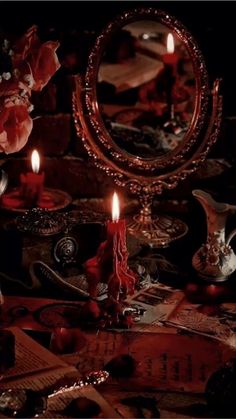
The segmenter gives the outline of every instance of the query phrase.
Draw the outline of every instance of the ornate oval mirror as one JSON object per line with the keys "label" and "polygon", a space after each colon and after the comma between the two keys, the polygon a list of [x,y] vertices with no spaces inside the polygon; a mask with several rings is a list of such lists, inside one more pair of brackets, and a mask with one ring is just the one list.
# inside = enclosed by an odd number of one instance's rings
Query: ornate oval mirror
{"label": "ornate oval mirror", "polygon": [[98,38],[90,55],[85,82],[78,78],[76,91],[74,97],[74,115],[78,133],[83,139],[85,146],[97,165],[113,177],[117,184],[128,187],[131,191],[139,196],[142,207],[141,213],[133,219],[128,229],[141,240],[157,246],[163,246],[185,234],[187,229],[186,225],[179,220],[168,217],[151,217],[151,203],[155,194],[160,194],[164,188],[175,188],[179,181],[195,170],[204,160],[211,146],[216,140],[220,123],[221,107],[221,99],[218,94],[219,80],[215,83],[211,102],[211,93],[209,89],[207,73],[203,57],[191,34],[178,20],[161,10],[153,9],[137,9],[120,16],[107,26]]}
{"label": "ornate oval mirror", "polygon": [[[118,152],[128,152],[127,156],[130,160],[137,157],[150,160],[149,164],[159,166],[161,160],[166,160],[166,154],[182,147],[182,142],[189,139],[194,121],[194,113],[198,103],[202,98],[196,96],[196,83],[193,62],[187,48],[178,35],[174,35],[168,26],[156,21],[146,19],[133,22],[112,33],[104,52],[98,69],[97,82],[97,100],[102,121]],[[206,83],[206,77],[204,71],[199,76],[198,83]]]}

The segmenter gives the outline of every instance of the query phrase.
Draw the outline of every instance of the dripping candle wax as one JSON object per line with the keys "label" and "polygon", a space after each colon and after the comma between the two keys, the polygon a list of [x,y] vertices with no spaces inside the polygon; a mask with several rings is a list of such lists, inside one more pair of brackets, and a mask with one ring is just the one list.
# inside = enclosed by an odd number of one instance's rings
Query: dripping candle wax
{"label": "dripping candle wax", "polygon": [[38,205],[42,196],[43,191],[44,179],[45,177],[44,172],[40,172],[40,157],[38,152],[34,149],[31,156],[31,161],[32,171],[25,174],[20,174],[21,191],[21,195],[25,202],[26,206],[33,206]]}
{"label": "dripping candle wax", "polygon": [[174,38],[173,36],[170,32],[167,37],[167,53],[163,55],[164,70],[166,75],[166,91],[167,99],[168,113],[170,118],[173,119],[174,117],[173,92],[173,88],[175,83],[177,72],[178,59],[178,55],[175,52],[175,47]]}
{"label": "dripping candle wax", "polygon": [[112,220],[107,222],[106,240],[101,243],[97,251],[95,256],[87,260],[84,264],[84,270],[88,283],[88,291],[90,296],[94,300],[90,300],[84,307],[84,314],[89,318],[98,319],[101,314],[101,310],[96,301],[94,301],[98,293],[98,284],[101,282],[108,284],[107,295],[107,305],[105,309],[116,323],[118,318],[117,317],[121,311],[120,302],[127,294],[133,294],[136,281],[136,277],[128,265],[128,253],[126,243],[126,224],[124,219],[120,220],[120,212],[118,195],[114,193],[112,201]]}
{"label": "dripping candle wax", "polygon": [[112,221],[108,221],[107,226],[107,245],[108,249],[112,250],[112,256],[113,268],[110,276],[108,282],[108,294],[112,295],[113,299],[119,301],[121,296],[121,292],[124,296],[129,292],[133,293],[135,283],[136,279],[134,275],[131,271],[128,266],[128,254],[126,242],[126,223],[124,219],[120,219],[120,210],[119,201],[116,191],[113,196],[112,205]]}

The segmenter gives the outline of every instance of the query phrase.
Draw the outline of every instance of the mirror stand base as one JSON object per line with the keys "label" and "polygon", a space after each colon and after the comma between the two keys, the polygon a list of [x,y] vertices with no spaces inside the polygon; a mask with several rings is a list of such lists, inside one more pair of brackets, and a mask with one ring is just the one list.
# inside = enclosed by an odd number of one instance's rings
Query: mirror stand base
{"label": "mirror stand base", "polygon": [[138,214],[128,221],[127,228],[129,233],[137,239],[141,244],[145,244],[151,247],[155,248],[166,247],[172,242],[186,235],[188,231],[188,227],[183,221],[173,217],[163,215],[150,217],[150,216],[145,219],[142,214]]}

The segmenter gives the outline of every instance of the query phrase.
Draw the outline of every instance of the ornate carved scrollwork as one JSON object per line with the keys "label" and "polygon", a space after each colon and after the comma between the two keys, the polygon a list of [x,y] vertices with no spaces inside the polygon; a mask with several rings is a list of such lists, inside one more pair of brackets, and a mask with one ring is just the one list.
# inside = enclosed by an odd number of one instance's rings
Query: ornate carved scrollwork
{"label": "ornate carved scrollwork", "polygon": [[207,129],[197,149],[191,157],[176,168],[173,172],[169,171],[165,175],[153,177],[135,176],[132,172],[122,171],[113,161],[108,159],[97,146],[85,124],[85,127],[83,123],[85,116],[82,106],[82,97],[84,89],[81,78],[77,77],[75,81],[76,83],[76,89],[73,95],[73,111],[75,124],[78,136],[82,141],[90,157],[98,168],[106,172],[107,175],[113,178],[117,185],[128,188],[130,192],[136,195],[152,195],[161,194],[166,189],[172,189],[176,187],[181,180],[185,180],[188,176],[194,173],[204,162],[211,148],[217,140],[220,130],[222,115],[222,98],[219,94],[220,80],[218,79],[215,81],[213,89],[213,97],[212,110]]}

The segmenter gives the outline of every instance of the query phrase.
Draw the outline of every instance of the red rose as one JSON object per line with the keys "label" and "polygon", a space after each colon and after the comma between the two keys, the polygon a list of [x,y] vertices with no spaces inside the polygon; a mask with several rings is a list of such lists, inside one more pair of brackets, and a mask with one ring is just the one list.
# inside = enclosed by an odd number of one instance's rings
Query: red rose
{"label": "red rose", "polygon": [[43,44],[42,45],[37,35],[37,26],[32,26],[14,45],[12,53],[12,71],[2,75],[0,79],[0,152],[13,153],[22,149],[27,142],[33,126],[32,120],[29,115],[31,108],[29,99],[30,99],[32,90],[39,91],[45,86],[60,66],[56,53],[59,43],[50,41]]}
{"label": "red rose", "polygon": [[[56,51],[59,46],[59,42],[48,41],[42,45],[37,35],[37,26],[32,26],[16,43],[14,47],[13,63],[13,67],[19,69],[19,79],[24,82],[25,76],[32,76],[34,80],[31,86],[32,90],[39,91],[47,84],[50,79],[59,68],[60,64],[57,56]],[[29,69],[27,71],[22,69],[22,65],[24,65],[28,64]]]}
{"label": "red rose", "polygon": [[27,141],[32,129],[33,123],[28,111],[27,105],[23,104],[16,104],[12,103],[8,106],[0,107],[0,152],[11,153],[16,152],[22,149],[27,142]]}

